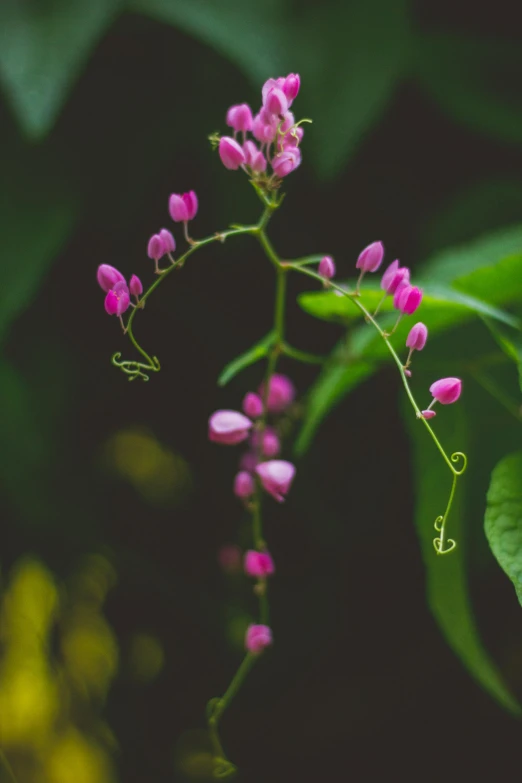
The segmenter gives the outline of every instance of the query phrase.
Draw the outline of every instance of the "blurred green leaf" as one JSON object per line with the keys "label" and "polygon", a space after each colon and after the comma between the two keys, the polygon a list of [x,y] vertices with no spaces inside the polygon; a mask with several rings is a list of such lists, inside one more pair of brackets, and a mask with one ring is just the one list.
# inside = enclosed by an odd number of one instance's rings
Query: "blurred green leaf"
{"label": "blurred green leaf", "polygon": [[289,38],[294,64],[291,70],[300,70],[304,87],[300,105],[317,126],[308,131],[317,172],[330,179],[340,172],[347,159],[368,130],[381,116],[408,66],[410,53],[410,27],[406,0],[391,3],[386,0],[336,0],[321,4],[320,14],[314,4],[301,11]]}
{"label": "blurred green leaf", "polygon": [[218,386],[225,386],[231,380],[241,371],[252,364],[260,360],[266,356],[274,342],[275,337],[275,333],[271,331],[257,343],[249,349],[243,354],[237,357],[228,364],[221,373],[218,379]]}
{"label": "blurred green leaf", "polygon": [[40,138],[50,131],[73,83],[81,71],[91,52],[115,17],[122,0],[5,0],[0,3],[0,79],[19,122],[25,133],[32,138]]}
{"label": "blurred green leaf", "polygon": [[[466,528],[464,524],[465,489],[476,493],[476,483],[471,490],[466,473],[459,481],[455,499],[448,521],[448,535],[457,541],[457,549],[444,556],[437,556],[432,543],[436,534],[433,525],[437,516],[443,512],[451,484],[451,473],[441,458],[425,429],[415,417],[408,402],[404,401],[403,414],[413,447],[412,461],[416,490],[415,519],[426,569],[428,603],[448,643],[469,671],[496,700],[512,713],[520,715],[522,710],[505,685],[499,672],[481,642],[474,617],[467,581],[466,554]],[[454,450],[469,452],[468,429],[461,406],[447,406],[442,415],[436,419],[436,434],[450,454]]]}
{"label": "blurred green leaf", "polygon": [[351,361],[346,356],[345,363],[341,363],[342,351],[339,351],[332,362],[321,373],[309,392],[307,398],[305,419],[295,445],[296,454],[301,455],[306,452],[320,424],[324,418],[337,403],[367,378],[375,371],[377,366],[366,361]]}
{"label": "blurred green leaf", "polygon": [[487,39],[438,32],[433,34],[418,35],[413,74],[448,113],[458,121],[507,142],[522,143],[522,105],[519,86],[522,75],[522,63],[519,44],[513,40]]}
{"label": "blurred green leaf", "polygon": [[266,0],[262,3],[247,3],[242,0],[222,0],[218,3],[211,0],[128,0],[127,8],[172,25],[201,40],[234,63],[250,78],[260,94],[261,83],[269,77],[280,75],[284,70],[287,50],[283,14],[286,4],[280,0]]}
{"label": "blurred green leaf", "polygon": [[460,290],[475,297],[482,297],[495,304],[507,305],[522,301],[522,245],[518,253],[501,259],[487,266],[483,266],[464,276],[455,279],[453,285]]}
{"label": "blurred green leaf", "polygon": [[492,551],[500,566],[513,583],[520,603],[522,604],[522,452],[518,452],[502,459],[492,472],[490,485],[487,495],[487,507],[485,517],[485,532]]}

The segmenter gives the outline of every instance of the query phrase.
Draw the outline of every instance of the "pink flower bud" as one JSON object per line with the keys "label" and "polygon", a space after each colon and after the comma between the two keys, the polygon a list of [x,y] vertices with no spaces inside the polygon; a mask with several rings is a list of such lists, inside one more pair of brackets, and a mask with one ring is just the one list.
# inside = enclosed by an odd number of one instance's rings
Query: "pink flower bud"
{"label": "pink flower bud", "polygon": [[220,410],[211,415],[209,422],[209,439],[214,442],[226,445],[234,445],[247,439],[249,432],[253,425],[251,421],[245,416],[237,411],[229,410]]}
{"label": "pink flower bud", "polygon": [[186,208],[187,212],[187,220],[192,220],[196,216],[198,209],[198,199],[195,191],[192,190],[182,194],[182,198]]}
{"label": "pink flower bud", "polygon": [[[274,428],[266,427],[263,433],[261,451],[264,457],[270,458],[274,457],[280,452],[281,448],[280,440]],[[260,440],[260,432],[254,431],[251,437],[251,444],[256,452],[259,450]]]}
{"label": "pink flower bud", "polygon": [[462,383],[461,379],[449,377],[449,378],[440,379],[432,384],[429,389],[434,399],[444,405],[454,403],[460,396],[462,389]]}
{"label": "pink flower bud", "polygon": [[134,274],[131,277],[129,284],[129,288],[130,294],[138,298],[143,292],[143,286],[139,277]]}
{"label": "pink flower bud", "polygon": [[273,638],[271,629],[265,625],[253,625],[248,626],[245,639],[245,647],[249,653],[257,655],[263,652],[264,649],[273,643]]}
{"label": "pink flower bud", "polygon": [[421,412],[423,418],[427,420],[435,417],[436,416],[436,412],[428,409]]}
{"label": "pink flower bud", "polygon": [[241,572],[242,554],[241,550],[237,545],[229,544],[221,547],[218,552],[218,562],[223,571],[230,574],[237,574]]}
{"label": "pink flower bud", "polygon": [[289,490],[295,475],[296,469],[292,463],[282,460],[269,460],[269,461],[258,464],[256,468],[256,472],[260,479],[265,490],[275,498],[279,502],[283,502]]}
{"label": "pink flower bud", "polygon": [[411,349],[419,351],[423,349],[427,341],[428,331],[427,327],[423,323],[419,322],[413,326],[408,335],[406,341],[406,346]]}
{"label": "pink flower bud", "polygon": [[291,111],[287,111],[284,115],[282,122],[277,122],[276,128],[277,126],[280,132],[285,134],[290,131],[290,129],[294,126],[295,122],[295,116]]}
{"label": "pink flower bud", "polygon": [[356,263],[356,268],[363,270],[365,272],[375,272],[381,265],[384,255],[384,247],[382,242],[378,241],[370,244],[361,252]]}
{"label": "pink flower bud", "polygon": [[[296,392],[295,388],[291,380],[286,376],[282,374],[274,373],[270,379],[267,406],[269,412],[277,414],[281,413],[288,408],[295,398]],[[262,399],[264,399],[264,384],[259,389],[259,393]]]}
{"label": "pink flower bud", "polygon": [[248,392],[243,399],[242,408],[244,413],[249,417],[253,419],[258,418],[263,414],[263,405],[262,400],[258,394],[252,392]]}
{"label": "pink flower bud", "polygon": [[242,104],[238,105],[234,105],[227,110],[226,121],[227,125],[237,131],[248,131],[252,130],[253,118],[252,112],[248,104]]}
{"label": "pink flower bud", "polygon": [[271,143],[274,139],[278,128],[266,121],[266,118],[260,113],[254,117],[252,132],[255,138],[262,143]]}
{"label": "pink flower bud", "polygon": [[166,229],[161,229],[158,235],[163,243],[163,254],[174,252],[176,248],[175,240],[171,232]]}
{"label": "pink flower bud", "polygon": [[296,97],[299,91],[300,87],[300,76],[297,74],[289,74],[284,81],[282,89],[286,96],[290,105]]}
{"label": "pink flower bud", "polygon": [[276,87],[274,87],[268,91],[264,100],[264,108],[268,113],[279,116],[284,115],[288,109],[288,100],[283,90]]}
{"label": "pink flower bud", "polygon": [[223,164],[227,169],[236,170],[246,162],[245,155],[242,148],[237,141],[230,137],[225,136],[220,139],[219,148],[219,155]]}
{"label": "pink flower bud", "polygon": [[107,264],[102,264],[98,267],[97,274],[97,281],[101,288],[106,292],[112,289],[117,282],[125,282],[124,276],[114,267]]}
{"label": "pink flower bud", "polygon": [[389,295],[395,294],[398,287],[404,283],[409,283],[410,279],[410,270],[406,267],[399,267],[399,260],[395,260],[385,271],[381,280],[381,288]]}
{"label": "pink flower bud", "polygon": [[282,146],[283,150],[299,146],[304,134],[304,130],[301,126],[296,128],[293,128],[285,133],[280,142]]}
{"label": "pink flower bud", "polygon": [[260,173],[266,170],[267,162],[263,153],[261,152],[253,141],[249,140],[243,144],[243,151],[245,155],[246,164],[256,173]]}
{"label": "pink flower bud", "polygon": [[241,471],[235,476],[234,483],[234,494],[241,499],[247,499],[253,495],[255,490],[255,484],[252,475],[246,471]]}
{"label": "pink flower bud", "polygon": [[149,257],[157,262],[165,253],[165,247],[164,243],[160,234],[154,234],[149,240],[147,248],[147,254]]}
{"label": "pink flower bud", "polygon": [[188,220],[188,208],[186,203],[181,194],[176,194],[172,193],[169,198],[169,212],[171,217],[174,222],[184,222]]}
{"label": "pink flower bud", "polygon": [[264,104],[269,91],[275,88],[283,89],[286,80],[285,77],[278,77],[277,79],[271,78],[267,80],[264,84],[262,88],[262,99]]}
{"label": "pink flower bud", "polygon": [[405,315],[411,315],[417,310],[421,303],[423,294],[422,290],[407,283],[405,283],[397,288],[394,297],[393,303],[395,308]]}
{"label": "pink flower bud", "polygon": [[115,284],[114,288],[108,291],[104,303],[106,312],[110,315],[116,315],[119,317],[127,310],[130,305],[130,300],[129,289],[124,281],[120,281]]}
{"label": "pink flower bud", "polygon": [[275,568],[273,560],[271,556],[267,551],[261,552],[253,550],[249,550],[245,553],[244,562],[244,570],[247,576],[258,578],[264,578],[271,575],[275,572]]}
{"label": "pink flower bud", "polygon": [[321,260],[319,264],[318,271],[319,274],[326,279],[330,279],[334,276],[336,271],[335,264],[333,260],[330,256],[324,256]]}
{"label": "pink flower bud", "polygon": [[278,177],[282,178],[286,176],[296,169],[301,164],[301,153],[298,147],[287,147],[281,152],[274,156],[271,163],[274,174]]}
{"label": "pink flower bud", "polygon": [[241,470],[254,474],[256,468],[259,463],[259,457],[257,453],[253,451],[246,451],[241,457],[239,462],[239,466]]}

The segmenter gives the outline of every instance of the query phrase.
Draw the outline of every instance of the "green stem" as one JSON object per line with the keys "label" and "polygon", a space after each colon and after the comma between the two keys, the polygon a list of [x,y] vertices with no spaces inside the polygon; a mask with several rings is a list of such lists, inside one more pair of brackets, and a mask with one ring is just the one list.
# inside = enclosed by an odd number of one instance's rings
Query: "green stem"
{"label": "green stem", "polygon": [[283,343],[282,348],[282,353],[287,356],[303,363],[314,364],[322,364],[326,361],[326,357],[302,351],[291,346],[287,343]]}

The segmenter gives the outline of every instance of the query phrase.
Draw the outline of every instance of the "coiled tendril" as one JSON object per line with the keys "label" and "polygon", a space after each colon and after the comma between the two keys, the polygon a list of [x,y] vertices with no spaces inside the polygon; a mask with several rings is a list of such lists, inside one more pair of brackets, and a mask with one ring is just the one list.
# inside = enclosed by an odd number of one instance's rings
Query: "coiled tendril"
{"label": "coiled tendril", "polygon": [[452,505],[458,477],[462,475],[465,471],[467,466],[467,458],[465,454],[461,452],[453,452],[450,457],[450,463],[461,463],[460,469],[450,464],[453,475],[452,486],[446,510],[443,516],[438,516],[434,523],[434,528],[440,535],[433,540],[434,549],[438,555],[448,554],[455,549],[457,545],[455,539],[445,539],[445,527],[448,515]]}
{"label": "coiled tendril", "polygon": [[161,368],[158,358],[153,356],[148,365],[140,362],[128,360],[121,361],[121,352],[116,352],[111,359],[112,364],[120,369],[129,376],[127,380],[132,381],[139,377],[144,381],[149,381],[149,376],[142,370],[146,370],[154,372],[159,372]]}

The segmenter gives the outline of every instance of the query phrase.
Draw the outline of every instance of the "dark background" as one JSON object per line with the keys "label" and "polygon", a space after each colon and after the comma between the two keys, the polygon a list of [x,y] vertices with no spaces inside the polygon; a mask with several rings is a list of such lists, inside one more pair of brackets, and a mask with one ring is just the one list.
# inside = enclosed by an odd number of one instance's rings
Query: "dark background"
{"label": "dark background", "polygon": [[[221,573],[216,552],[225,542],[245,542],[241,509],[230,491],[238,454],[207,443],[207,416],[218,407],[238,407],[245,392],[258,386],[264,368],[255,364],[222,390],[215,385],[221,368],[271,328],[273,277],[256,244],[246,238],[202,250],[158,292],[135,322],[136,337],[162,361],[162,370],[147,383],[129,383],[109,362],[114,350],[134,358],[114,319],[107,318],[94,273],[101,262],[152,281],[152,263],[144,254],[148,237],[168,221],[168,193],[196,189],[201,205],[192,233],[202,237],[231,223],[256,221],[260,209],[242,174],[225,171],[207,141],[208,133],[223,129],[226,107],[245,100],[256,107],[261,85],[203,36],[139,13],[126,12],[100,36],[48,135],[23,133],[7,88],[0,108],[5,202],[12,210],[2,261],[17,304],[3,327],[2,392],[2,568],[5,583],[29,554],[46,565],[59,585],[70,585],[87,553],[101,553],[117,576],[102,608],[119,646],[119,666],[102,697],[80,699],[62,717],[107,748],[122,783],[200,780],[179,762],[204,740],[188,731],[204,728],[205,701],[223,691],[239,663],[241,630],[256,606],[242,578]],[[361,386],[323,423],[312,449],[298,464],[295,486],[283,509],[266,502],[266,534],[278,568],[271,592],[275,645],[254,670],[222,722],[222,742],[245,782],[421,780],[504,779],[518,768],[520,726],[469,677],[440,634],[425,602],[423,566],[412,520],[413,496],[409,445],[398,412],[399,380],[390,368]],[[335,256],[340,276],[351,276],[358,251],[372,240],[383,239],[389,260],[398,257],[413,270],[434,250],[520,219],[522,155],[521,59],[515,4],[503,2],[482,9],[471,3],[418,3],[406,12],[417,39],[390,91],[344,149],[332,105],[344,101],[339,64],[337,89],[328,91],[334,77],[314,66],[313,45],[283,52],[286,70],[300,70],[310,55],[309,84],[326,96],[304,133],[302,166],[286,182],[287,200],[270,227],[270,236],[283,258],[325,251]],[[484,560],[470,581],[483,639],[516,694],[522,697],[520,614],[511,587],[492,560]],[[369,47],[376,31],[361,25],[367,36],[353,42],[342,18],[348,4],[307,3],[285,5],[285,35],[302,36],[304,21],[318,17],[306,34],[334,60],[352,46]],[[288,312],[289,342],[307,350],[325,354],[342,334],[341,328],[308,318],[295,303],[296,293],[311,286],[291,277]],[[135,467],[140,455],[117,461],[113,439],[122,432],[138,433],[177,456],[171,484],[156,484],[148,467]],[[132,677],[135,636],[146,633],[164,653],[163,664],[151,677]],[[44,261],[37,261],[52,216],[45,213],[55,196],[71,210]],[[37,780],[26,760],[33,750],[5,742],[5,751],[21,783]],[[282,362],[302,396],[317,373],[314,368]],[[62,665],[63,607],[50,634],[49,658]],[[315,108],[305,69],[295,112],[309,117]],[[489,43],[472,50],[426,38],[438,34]],[[371,51],[356,77],[360,92],[371,91]],[[101,713],[115,736],[114,746],[92,726]],[[35,282],[18,297],[16,269]],[[513,115],[490,123],[499,102]],[[480,111],[466,104],[475,89],[482,95]]]}

